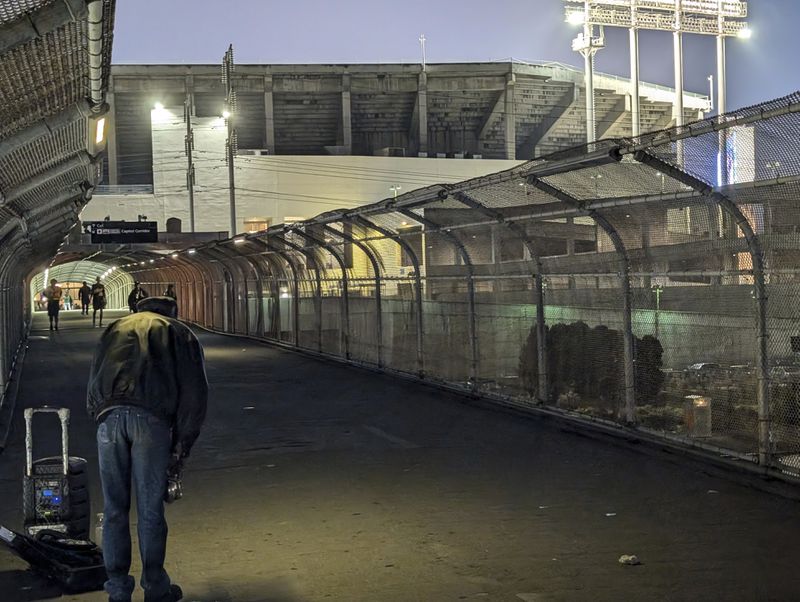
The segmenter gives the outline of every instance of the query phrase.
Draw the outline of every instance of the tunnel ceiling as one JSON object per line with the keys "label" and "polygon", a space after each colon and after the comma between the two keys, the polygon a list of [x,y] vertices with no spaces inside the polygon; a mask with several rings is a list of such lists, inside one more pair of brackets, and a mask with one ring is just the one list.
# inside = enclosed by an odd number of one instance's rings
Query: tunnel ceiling
{"label": "tunnel ceiling", "polygon": [[115,0],[5,0],[0,3],[0,171],[0,254],[11,256],[17,265],[32,269],[52,257],[77,221],[79,210],[91,197],[91,193],[100,176],[104,138],[105,92],[108,85],[114,21]]}
{"label": "tunnel ceiling", "polygon": [[113,269],[107,264],[91,260],[79,260],[71,261],[50,267],[45,271],[38,272],[32,279],[31,288],[34,292],[43,290],[47,285],[47,281],[54,278],[59,282],[82,282],[93,283],[99,276],[106,284],[110,282],[117,286],[133,285],[134,280],[130,275],[119,269]]}

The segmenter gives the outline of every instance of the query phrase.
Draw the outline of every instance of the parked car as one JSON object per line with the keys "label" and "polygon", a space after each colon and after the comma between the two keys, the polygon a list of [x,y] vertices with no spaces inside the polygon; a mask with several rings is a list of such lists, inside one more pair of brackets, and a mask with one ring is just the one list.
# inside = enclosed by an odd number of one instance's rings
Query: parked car
{"label": "parked car", "polygon": [[777,366],[770,367],[769,375],[772,380],[780,382],[800,382],[800,365],[782,365]]}
{"label": "parked car", "polygon": [[690,373],[694,373],[698,375],[705,375],[718,374],[724,372],[723,368],[720,364],[711,362],[701,362],[690,365],[687,369]]}

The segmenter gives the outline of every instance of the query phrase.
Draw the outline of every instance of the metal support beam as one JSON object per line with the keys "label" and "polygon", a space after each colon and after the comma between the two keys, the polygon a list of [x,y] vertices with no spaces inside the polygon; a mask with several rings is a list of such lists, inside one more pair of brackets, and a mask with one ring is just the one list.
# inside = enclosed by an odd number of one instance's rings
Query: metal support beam
{"label": "metal support beam", "polygon": [[29,10],[25,16],[10,23],[0,27],[0,54],[4,54],[19,46],[30,43],[75,21],[86,19],[89,13],[86,0],[63,0],[59,2],[44,3],[35,10]]}
{"label": "metal support beam", "polygon": [[759,464],[768,468],[772,461],[770,397],[769,382],[769,371],[767,305],[768,298],[765,279],[764,255],[760,240],[747,219],[736,204],[725,195],[715,190],[708,184],[678,169],[674,166],[645,151],[640,151],[635,154],[636,160],[655,169],[701,193],[708,200],[709,204],[717,206],[731,215],[744,236],[752,259],[755,294],[757,309],[756,325],[757,347],[756,352],[757,396],[759,426],[758,430],[759,450]]}
{"label": "metal support beam", "polygon": [[451,242],[461,257],[467,269],[468,321],[468,332],[470,348],[470,361],[469,378],[472,391],[477,391],[479,374],[479,356],[475,300],[474,277],[474,265],[466,248],[457,237],[438,224],[423,216],[406,209],[398,209],[397,212],[423,225],[426,229],[440,234]]}
{"label": "metal support beam", "polygon": [[270,232],[268,237],[279,242],[289,248],[305,256],[314,266],[316,283],[315,310],[317,325],[317,350],[323,353],[322,344],[322,311],[321,288],[321,268],[317,257],[315,253],[301,246],[294,243],[276,232]]}
{"label": "metal support beam", "polygon": [[394,241],[405,250],[412,262],[414,269],[416,311],[415,315],[416,319],[416,355],[417,373],[420,378],[424,378],[424,355],[423,338],[424,334],[423,323],[423,289],[422,285],[420,261],[410,244],[400,236],[392,231],[377,224],[360,215],[353,215],[352,219],[363,226],[372,229],[386,237]]}
{"label": "metal support beam", "polygon": [[[635,411],[635,373],[634,340],[632,329],[632,294],[630,282],[630,262],[627,250],[618,232],[608,220],[596,210],[590,210],[589,214],[610,238],[619,256],[620,268],[619,277],[623,295],[622,317],[623,321],[623,361],[625,390],[624,394],[625,410],[625,421],[629,424],[635,424],[636,420]],[[560,201],[578,208],[582,208],[582,202],[559,189],[536,177],[530,177],[527,182]]]}
{"label": "metal support beam", "polygon": [[528,235],[524,227],[517,222],[507,221],[501,213],[484,205],[472,197],[464,193],[457,193],[454,198],[468,207],[490,218],[510,231],[523,242],[534,264],[532,275],[534,282],[534,297],[533,301],[536,307],[537,318],[536,322],[537,342],[537,361],[538,383],[537,393],[539,402],[543,403],[547,402],[549,385],[548,380],[546,336],[546,328],[544,312],[544,301],[543,270],[540,252]]}
{"label": "metal support beam", "polygon": [[322,240],[308,233],[301,228],[296,226],[285,226],[286,232],[294,232],[314,245],[318,247],[325,248],[337,262],[339,264],[342,276],[342,301],[341,306],[342,318],[341,339],[343,347],[344,359],[351,359],[350,348],[350,338],[351,334],[350,323],[349,298],[348,287],[348,278],[347,268],[344,259],[334,247],[326,242],[323,237]]}
{"label": "metal support beam", "polygon": [[268,252],[276,255],[282,259],[288,266],[291,274],[293,285],[293,302],[294,306],[293,311],[294,345],[300,348],[299,307],[300,303],[299,290],[299,268],[295,264],[289,253],[273,244],[269,237],[258,236],[256,235],[246,237],[251,242],[256,242],[262,245],[269,250]]}
{"label": "metal support beam", "polygon": [[[339,237],[343,240],[358,247],[365,254],[372,265],[375,279],[376,322],[377,336],[377,363],[379,367],[383,367],[383,322],[381,281],[382,269],[380,263],[376,257],[373,249],[367,244],[358,240],[344,231],[340,231],[328,225],[324,225],[323,229],[327,232]],[[343,229],[347,222],[342,222]]]}

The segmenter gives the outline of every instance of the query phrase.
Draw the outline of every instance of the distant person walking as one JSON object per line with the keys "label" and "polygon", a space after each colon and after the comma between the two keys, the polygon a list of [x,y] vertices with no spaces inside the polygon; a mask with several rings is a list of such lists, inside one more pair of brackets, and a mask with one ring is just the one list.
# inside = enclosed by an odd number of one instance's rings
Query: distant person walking
{"label": "distant person walking", "polygon": [[137,307],[138,302],[148,297],[149,296],[146,290],[141,287],[139,282],[135,282],[134,288],[133,288],[128,297],[128,301],[129,309],[131,313],[137,313],[138,310]]}
{"label": "distant person walking", "polygon": [[169,474],[180,474],[182,465],[199,435],[206,413],[208,391],[202,347],[192,331],[176,319],[176,302],[166,297],[153,297],[141,301],[138,313],[118,319],[103,333],[94,355],[88,383],[87,411],[97,424],[98,455],[104,502],[103,556],[108,578],[104,586],[110,601],[130,601],[136,582],[130,574],[131,562],[130,510],[132,493],[135,492],[142,573],[141,578],[145,602],[174,602],[183,598],[181,588],[172,582],[164,568],[168,529],[164,514],[164,502]]}
{"label": "distant person walking", "polygon": [[99,275],[96,279],[96,283],[92,285],[91,292],[91,300],[93,308],[93,327],[97,325],[96,320],[98,311],[100,312],[99,325],[102,328],[103,315],[103,311],[106,306],[106,293],[104,285],[101,282]]}
{"label": "distant person walking", "polygon": [[90,302],[91,298],[91,289],[88,285],[86,281],[83,281],[82,286],[79,290],[78,294],[79,300],[81,305],[82,315],[88,315]]}
{"label": "distant person walking", "polygon": [[72,302],[73,300],[68,290],[65,292],[64,299],[64,309],[67,310],[71,310],[72,308]]}
{"label": "distant person walking", "polygon": [[54,277],[50,282],[50,286],[46,288],[43,294],[47,300],[47,310],[49,321],[50,331],[54,330],[58,331],[60,305],[63,294],[63,290],[57,286],[57,281]]}

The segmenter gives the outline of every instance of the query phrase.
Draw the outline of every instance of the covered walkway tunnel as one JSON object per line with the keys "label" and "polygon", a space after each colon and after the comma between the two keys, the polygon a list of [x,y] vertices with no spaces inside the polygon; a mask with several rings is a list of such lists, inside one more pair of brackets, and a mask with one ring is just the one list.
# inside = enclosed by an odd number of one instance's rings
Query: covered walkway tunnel
{"label": "covered walkway tunnel", "polygon": [[[135,280],[154,295],[175,284],[180,318],[197,330],[206,348],[212,394],[209,417],[187,480],[187,498],[172,515],[180,577],[192,585],[193,599],[502,599],[651,599],[672,586],[678,598],[786,599],[794,594],[796,512],[793,503],[705,474],[709,466],[726,466],[793,485],[800,474],[800,212],[799,94],[696,123],[631,139],[613,139],[528,161],[506,171],[455,184],[429,186],[378,202],[223,240],[151,245],[90,245],[79,235],[79,216],[101,178],[114,0],[4,2],[0,14],[0,426],[1,521],[16,522],[23,446],[20,409],[46,403],[72,408],[75,451],[94,461],[94,426],[81,414],[88,363],[99,333],[76,313],[65,316],[63,332],[48,336],[34,300],[49,277],[65,282],[103,280],[110,294],[109,310],[122,307]],[[0,591],[27,592],[21,568],[0,554]],[[610,576],[626,553],[649,554],[639,578]],[[631,451],[630,441],[691,453],[675,461]],[[575,437],[576,432],[609,435],[623,446]],[[764,548],[782,550],[764,564]],[[688,457],[707,461],[700,470]]]}

